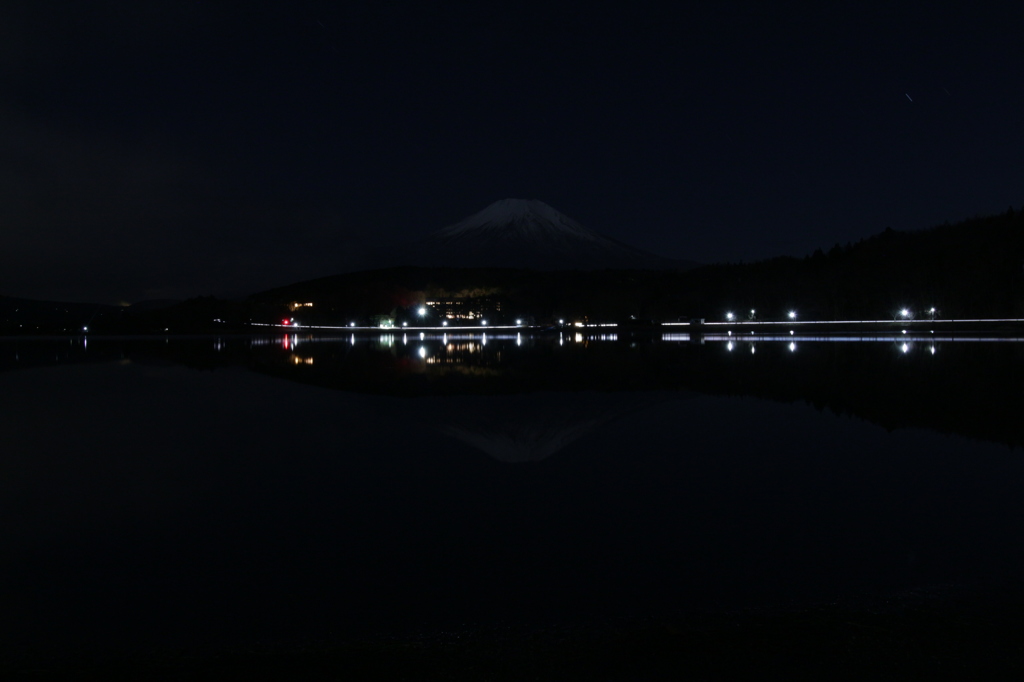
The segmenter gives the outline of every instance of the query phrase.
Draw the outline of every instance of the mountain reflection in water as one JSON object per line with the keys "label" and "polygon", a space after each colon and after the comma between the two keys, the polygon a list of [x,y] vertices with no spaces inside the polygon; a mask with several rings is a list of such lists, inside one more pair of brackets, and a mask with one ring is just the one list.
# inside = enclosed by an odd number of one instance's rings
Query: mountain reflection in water
{"label": "mountain reflection in water", "polygon": [[326,637],[456,627],[462,624],[604,622],[795,603],[804,604],[960,586],[1019,587],[1024,551],[1018,541],[1024,510],[1022,452],[938,431],[1015,445],[1021,444],[1021,344],[900,339],[866,343],[829,343],[800,339],[667,342],[638,336],[611,341],[518,335],[460,338],[412,334],[381,337],[295,335],[258,338],[0,340],[0,427],[5,435],[0,493],[0,538],[7,556],[0,569],[0,654],[33,646],[60,650]]}
{"label": "mountain reflection in water", "polygon": [[[174,339],[76,338],[0,341],[0,371],[32,366],[115,360],[157,364],[176,363],[207,369],[236,365],[292,381],[359,393],[401,396],[474,396],[451,404],[458,406],[429,418],[427,426],[455,436],[504,461],[527,461],[547,457],[600,423],[632,410],[636,391],[744,395],[786,402],[802,401],[837,414],[851,414],[890,429],[913,427],[964,435],[1022,448],[1024,441],[1024,342],[1014,339],[913,335],[842,337],[772,335],[691,337],[687,334],[639,337],[578,332],[541,336],[512,333],[441,334],[391,331],[372,335],[326,336],[306,333],[275,336]],[[487,396],[517,396],[496,401]]]}
{"label": "mountain reflection in water", "polygon": [[599,427],[626,414],[643,410],[671,397],[678,399],[678,395],[628,392],[612,393],[583,392],[570,394],[544,392],[501,396],[454,396],[430,403],[420,417],[423,422],[443,433],[481,450],[498,461],[512,463],[544,460]]}
{"label": "mountain reflection in water", "polygon": [[[666,334],[664,339],[574,333],[548,337],[485,334],[456,336],[407,333],[372,338],[322,339],[314,336],[289,338],[290,357],[270,347],[254,347],[249,363],[255,370],[296,381],[352,391],[406,396],[429,395],[475,395],[473,423],[488,423],[487,433],[507,432],[506,445],[498,447],[492,437],[488,452],[506,451],[518,428],[494,429],[504,419],[514,424],[514,413],[542,413],[529,400],[513,401],[517,408],[497,406],[485,415],[486,396],[551,392],[575,395],[585,392],[619,393],[642,390],[667,390],[719,395],[747,395],[786,402],[803,401],[839,414],[851,414],[891,429],[913,427],[966,435],[1018,447],[1024,446],[1024,372],[1024,344],[1018,340],[903,335],[870,337],[728,336],[690,339],[689,335]],[[449,427],[450,432],[481,444],[480,428],[462,421]],[[594,420],[629,408],[594,404]],[[552,410],[568,410],[575,399],[551,400]],[[566,412],[565,423],[589,421]],[[575,429],[561,429],[563,436]],[[536,455],[546,448],[532,448]]]}

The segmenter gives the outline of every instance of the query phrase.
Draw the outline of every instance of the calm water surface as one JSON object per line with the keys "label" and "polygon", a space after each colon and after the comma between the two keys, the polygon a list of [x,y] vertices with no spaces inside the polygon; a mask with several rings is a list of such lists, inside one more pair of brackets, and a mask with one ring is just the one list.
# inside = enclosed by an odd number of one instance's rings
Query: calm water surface
{"label": "calm water surface", "polygon": [[729,610],[877,599],[914,592],[942,595],[950,589],[1020,589],[1024,519],[1023,343],[903,338],[838,343],[804,338],[726,338],[482,335],[438,336],[400,334],[375,336],[0,340],[0,425],[3,435],[0,501],[0,625],[6,649],[62,650],[185,646],[513,625],[607,623]]}

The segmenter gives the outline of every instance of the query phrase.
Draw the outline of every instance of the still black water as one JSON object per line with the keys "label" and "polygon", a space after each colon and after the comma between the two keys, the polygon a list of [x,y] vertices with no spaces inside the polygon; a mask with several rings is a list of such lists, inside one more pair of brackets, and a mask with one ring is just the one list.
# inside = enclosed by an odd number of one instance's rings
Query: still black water
{"label": "still black water", "polygon": [[329,639],[492,627],[624,623],[741,609],[794,608],[811,604],[880,602],[912,593],[939,599],[954,590],[1019,590],[1024,562],[1024,424],[1024,342],[923,337],[839,342],[801,338],[618,337],[587,334],[440,336],[398,333],[368,336],[290,336],[145,339],[0,339],[0,547],[0,636],[7,651],[106,651]]}

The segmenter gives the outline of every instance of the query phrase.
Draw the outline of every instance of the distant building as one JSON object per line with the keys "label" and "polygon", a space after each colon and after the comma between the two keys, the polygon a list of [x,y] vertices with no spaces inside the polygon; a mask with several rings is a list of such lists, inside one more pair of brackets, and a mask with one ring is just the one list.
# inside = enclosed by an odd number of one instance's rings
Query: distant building
{"label": "distant building", "polygon": [[314,304],[311,302],[300,302],[294,301],[288,304],[289,309],[294,312],[296,310],[300,308],[313,307]]}
{"label": "distant building", "polygon": [[494,297],[476,297],[472,298],[441,298],[426,301],[426,305],[435,311],[440,317],[450,320],[474,320],[500,314],[502,308],[500,300]]}

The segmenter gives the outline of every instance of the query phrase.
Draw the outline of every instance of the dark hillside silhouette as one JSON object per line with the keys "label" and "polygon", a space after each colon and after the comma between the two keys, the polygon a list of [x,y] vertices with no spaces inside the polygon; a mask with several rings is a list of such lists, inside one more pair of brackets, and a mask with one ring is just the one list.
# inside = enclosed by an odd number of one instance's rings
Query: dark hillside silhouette
{"label": "dark hillside silhouette", "polygon": [[[891,319],[904,307],[915,316],[932,314],[942,319],[1024,318],[1024,212],[1011,209],[1004,213],[918,231],[887,230],[854,244],[840,245],[799,258],[781,257],[760,262],[708,265],[689,270],[530,270],[503,268],[404,267],[357,272],[310,280],[258,293],[243,300],[226,301],[207,296],[164,307],[115,307],[33,301],[0,297],[0,334],[79,334],[84,326],[97,333],[216,333],[252,331],[251,322],[276,324],[291,316],[303,324],[332,326],[367,325],[380,315],[417,323],[416,308],[433,299],[486,299],[500,302],[501,313],[491,318],[494,324],[526,317],[544,325],[563,319],[601,321],[647,320],[664,322],[698,318],[720,321],[729,310],[744,318],[753,308],[758,319],[784,319],[788,310],[796,310],[802,320]],[[314,304],[294,311],[288,306],[295,301]]]}
{"label": "dark hillside silhouette", "polygon": [[933,307],[942,318],[1024,317],[1024,212],[1009,210],[1003,215],[983,217],[921,231],[903,232],[890,229],[856,243],[819,250],[803,258],[784,257],[748,264],[718,264],[685,271],[611,270],[597,271],[536,271],[504,269],[401,268],[347,274],[299,283],[253,296],[251,300],[267,306],[300,299],[319,302],[326,316],[364,316],[412,305],[436,296],[483,295],[504,297],[509,315],[532,314],[539,320],[565,315],[610,320],[638,317],[666,321],[686,317],[721,318],[725,311],[756,309],[761,319],[782,318],[789,309],[799,309],[802,319],[885,319],[906,305],[917,315]]}

